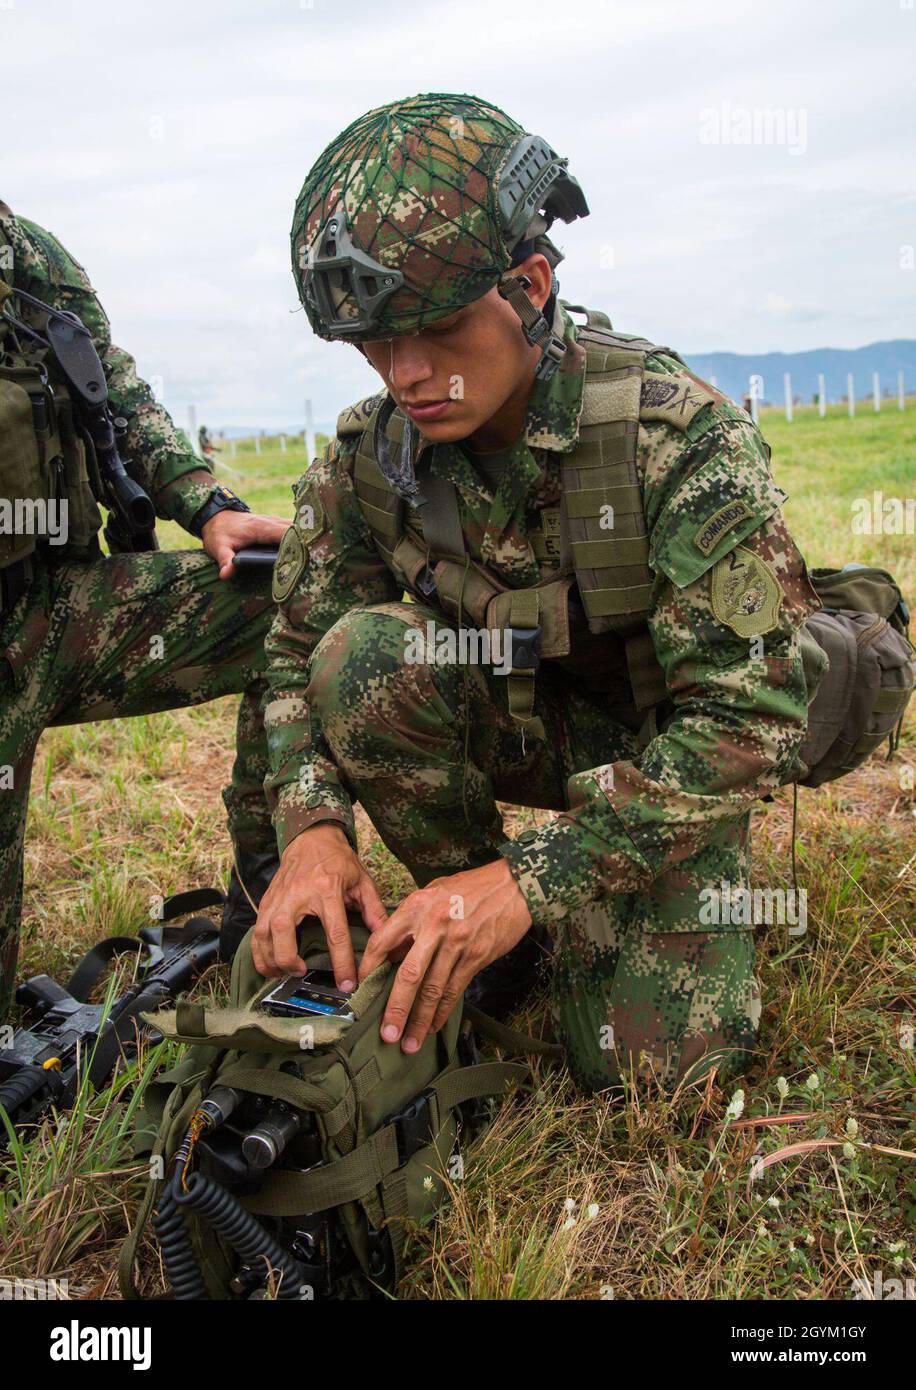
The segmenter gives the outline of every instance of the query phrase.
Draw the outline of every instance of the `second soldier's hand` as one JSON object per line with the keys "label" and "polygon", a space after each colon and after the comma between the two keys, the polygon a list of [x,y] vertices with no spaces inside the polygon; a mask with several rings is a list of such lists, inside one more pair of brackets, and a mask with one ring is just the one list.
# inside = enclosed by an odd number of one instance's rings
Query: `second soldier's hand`
{"label": "second soldier's hand", "polygon": [[405,899],[380,930],[373,932],[361,960],[359,975],[361,980],[388,957],[401,960],[380,1027],[384,1042],[400,1042],[404,1053],[417,1052],[429,1032],[441,1028],[472,978],[484,967],[513,949],[533,923],[527,903],[504,858],[482,867],[437,879]]}
{"label": "second soldier's hand", "polygon": [[357,974],[346,909],[357,908],[370,932],[381,929],[389,919],[375,883],[361,863],[339,825],[326,821],[302,832],[285,848],[278,870],[261,901],[252,942],[253,962],[261,975],[305,974],[306,964],[298,954],[297,928],[303,917],[315,914],[322,922],[338,988],[349,992],[355,989]]}
{"label": "second soldier's hand", "polygon": [[234,555],[239,549],[258,544],[279,544],[290,525],[290,521],[271,516],[234,511],[227,509],[216,513],[204,526],[201,538],[205,552],[219,565],[219,578],[224,581],[232,577]]}

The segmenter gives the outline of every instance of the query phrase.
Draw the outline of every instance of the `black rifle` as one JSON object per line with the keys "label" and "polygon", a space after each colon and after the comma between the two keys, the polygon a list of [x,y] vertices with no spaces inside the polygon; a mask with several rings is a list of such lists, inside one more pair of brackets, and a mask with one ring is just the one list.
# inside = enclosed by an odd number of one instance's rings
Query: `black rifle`
{"label": "black rifle", "polygon": [[[139,1014],[159,1009],[187,989],[219,955],[219,929],[208,917],[196,916],[181,927],[151,926],[142,928],[137,937],[110,937],[86,953],[64,989],[47,975],[34,976],[17,989],[16,1000],[36,1016],[34,1025],[17,1029],[8,1047],[0,1046],[0,1104],[13,1126],[35,1122],[51,1105],[61,1109],[73,1103],[85,1076],[96,1090],[105,1082],[120,1058],[128,1059],[135,1051],[137,1030],[147,1028]],[[105,1005],[85,1002],[88,995],[115,956],[134,949],[145,953],[140,978],[106,1010]],[[164,900],[162,922],[199,908],[224,904],[224,895],[213,888],[179,894]],[[0,1150],[9,1142],[6,1127],[0,1119]]]}
{"label": "black rifle", "polygon": [[150,551],[159,548],[155,533],[156,511],[146,492],[129,474],[120,450],[127,432],[127,421],[113,416],[108,401],[108,389],[103,367],[90,333],[75,313],[59,310],[22,290],[15,290],[16,296],[48,316],[43,334],[8,314],[7,318],[16,328],[50,349],[68,389],[80,422],[93,447],[101,493],[96,499],[110,511],[104,534],[110,550],[120,552]]}

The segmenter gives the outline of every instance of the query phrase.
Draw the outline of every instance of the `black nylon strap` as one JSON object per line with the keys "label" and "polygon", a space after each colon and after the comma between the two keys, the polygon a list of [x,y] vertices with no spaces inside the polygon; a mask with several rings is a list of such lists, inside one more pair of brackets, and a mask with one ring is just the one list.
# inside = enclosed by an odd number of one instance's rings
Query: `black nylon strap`
{"label": "black nylon strap", "polygon": [[82,1003],[88,1002],[89,993],[102,977],[111,961],[118,955],[128,952],[142,952],[143,944],[138,938],[127,936],[112,936],[96,944],[86,952],[72,973],[66,985],[67,992]]}

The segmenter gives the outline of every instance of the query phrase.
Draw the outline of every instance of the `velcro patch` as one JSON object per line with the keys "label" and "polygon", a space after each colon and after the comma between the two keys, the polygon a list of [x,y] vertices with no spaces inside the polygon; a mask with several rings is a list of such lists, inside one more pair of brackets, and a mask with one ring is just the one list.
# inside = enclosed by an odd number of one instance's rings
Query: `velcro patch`
{"label": "velcro patch", "polygon": [[386,392],[380,392],[344,409],[339,415],[336,428],[338,436],[352,435],[362,433],[368,424],[373,412]]}
{"label": "velcro patch", "polygon": [[639,412],[641,420],[658,420],[686,430],[700,410],[716,401],[717,395],[696,380],[684,373],[673,375],[646,371],[643,376]]}
{"label": "velcro patch", "polygon": [[705,557],[709,555],[723,536],[743,519],[752,515],[751,509],[744,501],[736,500],[723,506],[704,522],[695,535],[695,545]]}
{"label": "velcro patch", "polygon": [[712,569],[711,584],[712,607],[717,619],[728,626],[740,637],[749,638],[769,632],[777,625],[783,594],[782,586],[771,567],[754,551],[739,545],[722,558]]}

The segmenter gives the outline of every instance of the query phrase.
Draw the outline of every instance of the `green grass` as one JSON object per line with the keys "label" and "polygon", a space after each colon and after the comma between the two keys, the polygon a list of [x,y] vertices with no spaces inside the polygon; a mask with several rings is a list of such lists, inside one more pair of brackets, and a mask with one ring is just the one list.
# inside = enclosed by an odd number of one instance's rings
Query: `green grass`
{"label": "green grass", "polygon": [[[916,1239],[916,1126],[913,1109],[916,1054],[908,1044],[916,1019],[916,963],[914,959],[916,827],[913,715],[895,761],[876,758],[842,783],[800,796],[798,865],[809,894],[807,936],[791,940],[778,926],[759,933],[759,956],[765,1003],[758,1053],[742,1084],[743,1108],[714,1082],[670,1097],[641,1091],[622,1100],[580,1097],[563,1073],[537,1064],[535,1084],[503,1105],[490,1132],[465,1156],[465,1175],[437,1220],[415,1234],[404,1298],[851,1298],[854,1279],[913,1277]],[[21,972],[64,975],[87,944],[107,933],[135,931],[147,917],[151,897],[226,877],[229,853],[219,792],[231,764],[235,701],[223,700],[201,709],[47,732],[39,747],[30,812]],[[0,1275],[69,1279],[72,1293],[112,1295],[118,1246],[145,1187],[146,1168],[131,1165],[128,1135],[138,1086],[164,1059],[153,1049],[98,1096],[83,1096],[74,1110],[16,1145],[0,1197]],[[776,411],[762,415],[777,480],[789,494],[786,516],[811,565],[836,565],[852,559],[893,569],[911,600],[916,594],[916,549],[912,536],[869,537],[851,533],[851,502],[876,490],[901,497],[916,490],[916,407],[903,413],[831,410],[826,420],[803,408],[790,426]],[[259,458],[249,443],[223,455],[240,476],[220,472],[256,509],[289,515],[290,487],[305,463],[302,449],[266,440]],[[755,813],[755,875],[766,885],[787,885],[791,800],[785,792]],[[362,851],[389,901],[409,890],[409,879],[361,820]],[[154,1250],[144,1251],[144,1291],[156,1296],[166,1287]],[[521,1024],[540,1027],[545,1004],[535,1000]],[[185,544],[184,532],[165,526],[163,544]],[[512,811],[512,827],[529,824],[533,813]],[[212,978],[201,990],[222,990],[225,982]]]}

